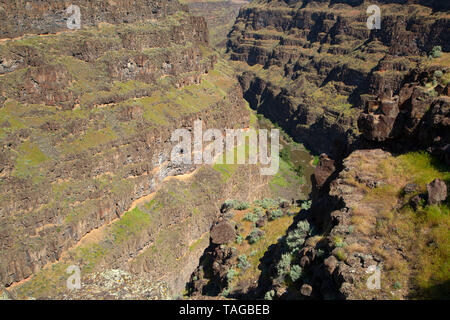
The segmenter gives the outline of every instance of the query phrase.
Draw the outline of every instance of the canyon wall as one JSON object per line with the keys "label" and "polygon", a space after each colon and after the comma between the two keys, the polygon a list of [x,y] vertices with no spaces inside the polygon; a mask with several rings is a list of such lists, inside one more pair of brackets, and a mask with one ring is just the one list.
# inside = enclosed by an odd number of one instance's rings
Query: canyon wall
{"label": "canyon wall", "polygon": [[[171,134],[175,129],[184,128],[192,130],[193,120],[201,119],[205,128],[248,128],[249,112],[245,107],[241,89],[225,62],[218,59],[208,44],[208,32],[204,18],[191,16],[185,7],[174,1],[80,1],[82,30],[68,30],[64,23],[64,10],[68,1],[31,1],[14,3],[2,1],[1,5],[0,82],[0,138],[2,151],[0,157],[0,246],[1,250],[0,284],[9,286],[37,274],[45,267],[58,261],[90,233],[120,218],[131,208],[134,201],[156,191],[164,178],[192,171],[197,166],[173,164],[169,159],[172,148]],[[124,244],[116,244],[113,258],[105,259],[107,267],[114,261],[120,265],[156,237],[156,230],[182,222],[183,217],[174,210],[156,228]],[[209,230],[208,219],[198,221],[200,233],[192,233],[192,239]],[[132,228],[142,221],[131,221]],[[85,249],[95,255],[95,249]],[[213,209],[208,214],[215,216]],[[165,273],[160,269],[159,277]]]}
{"label": "canyon wall", "polygon": [[221,49],[226,46],[227,36],[239,12],[240,7],[249,2],[245,0],[210,1],[183,0],[185,1],[180,1],[188,6],[191,13],[196,16],[203,16],[207,21],[211,45]]}
{"label": "canyon wall", "polygon": [[[67,12],[69,7],[74,3],[67,0],[45,1],[14,1],[2,0],[0,3],[0,38],[15,38],[27,34],[43,34],[54,33],[62,31],[67,31],[67,22],[74,12]],[[104,23],[116,24],[141,22],[152,19],[153,20],[170,15],[180,10],[186,11],[186,7],[184,7],[177,1],[155,0],[123,0],[95,1],[83,0],[76,2],[76,6],[80,9],[82,29],[89,28]],[[207,29],[202,31],[206,33]]]}

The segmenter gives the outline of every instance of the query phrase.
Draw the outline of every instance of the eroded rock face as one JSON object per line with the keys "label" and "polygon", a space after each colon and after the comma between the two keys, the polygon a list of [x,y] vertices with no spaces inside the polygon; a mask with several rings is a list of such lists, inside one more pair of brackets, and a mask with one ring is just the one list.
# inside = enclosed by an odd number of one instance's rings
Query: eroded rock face
{"label": "eroded rock face", "polygon": [[330,177],[335,170],[334,160],[330,159],[326,154],[321,154],[319,160],[319,162],[314,172],[313,179],[317,188],[319,188],[323,187],[328,178]]}
{"label": "eroded rock face", "polygon": [[415,69],[410,73],[396,95],[387,100],[380,97],[376,100],[368,101],[365,110],[358,119],[358,125],[364,140],[375,142],[374,146],[385,146],[396,152],[404,152],[410,149],[422,148],[438,156],[446,163],[450,165],[450,97],[446,95],[444,90],[439,90],[439,84],[431,91],[422,85],[436,81],[434,73],[441,68],[444,74],[450,71],[445,65]]}
{"label": "eroded rock face", "polygon": [[386,101],[385,99],[377,109],[376,106],[371,106],[371,108],[376,108],[376,112],[369,114],[363,113],[358,120],[358,125],[361,130],[366,133],[366,137],[371,140],[376,141],[384,141],[390,137],[391,137],[395,121],[399,113],[398,102],[396,101]]}
{"label": "eroded rock face", "polygon": [[[68,19],[74,12],[68,13],[66,11],[72,3],[68,1],[53,1],[49,0],[41,1],[34,0],[19,2],[15,2],[4,0],[0,2],[0,38],[14,38],[26,34],[40,34],[53,33],[61,31],[68,31],[67,24]],[[80,8],[81,18],[81,26],[83,29],[98,25],[103,22],[114,24],[129,23],[161,18],[164,14],[171,14],[184,7],[176,1],[154,0],[140,0],[136,1],[126,0],[102,0],[96,1],[82,0],[75,3]],[[205,29],[204,34],[207,34]]]}
{"label": "eroded rock face", "polygon": [[[204,127],[223,128],[248,127],[249,114],[245,109],[239,84],[229,77],[226,82],[229,86],[202,88],[202,80],[214,66],[217,58],[208,46],[208,32],[204,18],[192,17],[177,1],[82,1],[78,3],[82,11],[82,30],[67,31],[63,17],[67,1],[0,2],[0,37],[17,37],[27,33],[26,37],[0,42],[0,106],[8,121],[1,122],[0,155],[1,202],[0,211],[0,245],[3,249],[0,261],[0,284],[9,286],[38,272],[46,265],[59,261],[65,253],[92,231],[115,221],[131,208],[134,201],[155,191],[165,178],[194,170],[197,166],[172,163],[170,154],[173,146],[171,136],[175,129],[191,129],[194,120],[202,119]],[[135,273],[147,273],[156,279],[169,272],[149,260],[134,261],[154,240],[158,230],[150,229],[124,245],[114,247],[114,259],[104,258],[102,262],[109,266],[115,263]],[[177,276],[168,276],[172,289],[182,287],[187,280],[182,276],[191,274],[196,262],[196,251]],[[186,210],[171,210],[160,224],[160,230],[180,224],[192,213]],[[210,229],[216,214],[212,211],[211,216],[199,221],[191,235],[199,237]],[[215,206],[214,198],[210,198],[211,205]],[[197,238],[184,237],[190,242]]]}
{"label": "eroded rock face", "polygon": [[188,1],[187,5],[191,13],[196,16],[201,16],[205,17],[208,25],[208,29],[210,33],[210,41],[213,46],[220,48],[226,47],[227,35],[232,26],[241,6],[249,1],[244,0],[242,1],[215,1],[211,2],[193,1]]}
{"label": "eroded rock face", "polygon": [[[366,277],[366,269],[372,265],[376,265],[381,261],[379,256],[373,253],[368,253],[366,249],[370,241],[363,236],[355,235],[352,229],[355,227],[352,219],[353,211],[362,210],[370,210],[366,219],[372,219],[370,217],[376,208],[361,207],[366,193],[366,188],[374,188],[384,185],[384,180],[374,168],[391,156],[388,152],[379,149],[354,151],[351,155],[343,160],[342,169],[337,177],[329,181],[328,197],[335,200],[324,201],[327,195],[323,193],[317,198],[313,200],[312,215],[311,220],[315,222],[316,227],[331,230],[327,236],[327,241],[321,242],[314,241],[314,237],[307,238],[298,255],[298,259],[311,274],[308,282],[302,285],[301,291],[303,295],[317,299],[323,298],[328,299],[356,299],[371,296],[360,295],[360,291],[355,287],[357,281]],[[350,255],[345,255],[343,247],[353,246],[357,249]],[[317,253],[320,251],[327,252],[325,255]],[[372,168],[367,170],[362,168]],[[323,206],[324,202],[328,206]],[[315,216],[319,215],[320,219]]]}
{"label": "eroded rock face", "polygon": [[428,204],[431,205],[436,205],[446,200],[447,196],[447,187],[445,182],[439,179],[434,179],[431,183],[427,184],[428,200]]}

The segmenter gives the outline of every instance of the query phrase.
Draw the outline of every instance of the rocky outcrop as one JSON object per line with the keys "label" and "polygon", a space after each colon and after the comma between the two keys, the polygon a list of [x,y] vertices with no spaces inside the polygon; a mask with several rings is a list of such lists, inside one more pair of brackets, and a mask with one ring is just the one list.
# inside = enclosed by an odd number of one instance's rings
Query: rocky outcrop
{"label": "rocky outcrop", "polygon": [[427,184],[428,200],[428,204],[431,205],[436,205],[446,200],[447,196],[448,196],[447,189],[445,182],[439,179],[434,179],[431,183]]}
{"label": "rocky outcrop", "polygon": [[218,217],[211,230],[210,236],[211,236],[209,245],[205,250],[200,259],[200,263],[191,276],[187,286],[190,296],[194,297],[199,296],[218,296],[228,285],[228,279],[227,274],[235,263],[237,258],[237,253],[236,249],[229,245],[235,241],[237,235],[236,230],[237,228],[231,220],[232,214],[226,213],[221,213]]}
{"label": "rocky outcrop", "polygon": [[312,178],[314,187],[317,188],[322,188],[334,172],[336,170],[335,165],[335,161],[331,159],[325,154],[321,154],[319,160],[319,161],[314,171],[313,177]]}
{"label": "rocky outcrop", "polygon": [[[371,147],[382,146],[387,147],[396,152],[403,152],[413,149],[425,149],[444,160],[448,164],[450,164],[450,112],[450,99],[434,74],[440,75],[449,73],[448,66],[436,65],[432,67],[424,67],[414,70],[407,76],[399,91],[394,97],[374,100],[367,102],[365,110],[358,119],[358,125],[364,140],[372,142]],[[434,89],[428,86],[434,82]]]}
{"label": "rocky outcrop", "polygon": [[[339,199],[338,206],[336,201],[331,201],[334,206],[322,207],[322,219],[314,219],[317,212],[311,211],[311,219],[316,222],[316,226],[325,230],[331,230],[323,241],[317,241],[314,234],[305,240],[305,245],[300,250],[298,259],[308,261],[304,266],[312,275],[306,284],[311,287],[310,291],[302,288],[302,295],[317,299],[323,298],[328,299],[362,299],[357,284],[366,278],[365,274],[368,267],[372,265],[377,265],[381,262],[380,257],[373,253],[366,253],[371,240],[354,231],[353,211],[359,210],[366,191],[358,184],[362,183],[365,187],[372,188],[383,183],[373,170],[361,170],[362,160],[365,167],[373,167],[389,157],[389,153],[378,149],[355,151],[343,161],[343,169],[337,177],[329,182],[329,195],[322,194],[322,197],[330,197],[334,199]],[[368,296],[378,292],[360,288],[368,293],[363,297],[368,300]],[[355,248],[349,256],[344,249],[349,247]],[[357,184],[352,183],[353,179],[361,182]],[[381,299],[382,295],[378,295],[376,299]]]}
{"label": "rocky outcrop", "polygon": [[[309,276],[300,283],[302,295],[317,299],[383,299],[421,297],[431,298],[424,293],[415,270],[423,270],[428,258],[423,257],[435,250],[436,258],[444,254],[436,248],[447,241],[430,236],[429,225],[420,223],[429,210],[446,210],[445,206],[432,209],[426,208],[426,195],[422,193],[425,188],[428,193],[429,204],[438,205],[447,198],[447,186],[439,177],[427,185],[411,182],[419,176],[427,176],[420,165],[415,169],[414,161],[404,156],[394,157],[388,152],[378,149],[355,151],[343,160],[342,168],[336,176],[328,182],[328,194],[317,192],[308,217],[322,231],[305,239],[304,245],[298,247],[299,254],[296,258],[302,267],[307,270]],[[430,284],[434,281],[444,288],[446,276],[439,280],[429,279]],[[434,297],[445,296],[445,290],[435,293]],[[311,293],[303,288],[304,284],[312,287]],[[426,160],[428,156],[423,156],[418,162]],[[409,205],[416,211],[411,212]],[[394,170],[398,173],[392,176]]]}

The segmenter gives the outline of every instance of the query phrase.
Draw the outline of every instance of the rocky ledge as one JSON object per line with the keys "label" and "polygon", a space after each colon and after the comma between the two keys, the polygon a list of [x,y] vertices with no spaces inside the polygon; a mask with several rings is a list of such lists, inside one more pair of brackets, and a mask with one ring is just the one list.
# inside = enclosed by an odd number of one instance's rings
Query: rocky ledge
{"label": "rocky ledge", "polygon": [[[300,250],[298,258],[308,275],[307,280],[299,284],[311,286],[312,290],[307,296],[316,298],[367,299],[403,299],[415,297],[443,297],[448,290],[447,272],[437,272],[433,275],[430,269],[437,270],[444,268],[446,256],[445,244],[448,240],[448,218],[444,212],[448,212],[448,195],[447,186],[449,182],[448,167],[438,164],[438,160],[425,153],[410,153],[395,157],[388,152],[378,149],[355,151],[343,161],[342,169],[336,177],[329,180],[328,186],[322,185],[328,191],[315,198],[309,215],[316,224],[323,231],[306,238],[304,247]],[[331,172],[328,166],[318,165],[315,176],[330,176]],[[434,258],[434,262],[426,261]]]}

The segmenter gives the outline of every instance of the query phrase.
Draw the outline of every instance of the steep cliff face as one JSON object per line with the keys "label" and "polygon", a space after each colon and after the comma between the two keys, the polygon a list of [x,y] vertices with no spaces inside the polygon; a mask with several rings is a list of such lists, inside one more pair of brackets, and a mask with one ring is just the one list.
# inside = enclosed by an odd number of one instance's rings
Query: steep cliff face
{"label": "steep cliff face", "polygon": [[[209,231],[213,223],[219,216],[221,203],[226,199],[232,198],[244,201],[250,201],[267,193],[267,177],[261,176],[258,166],[237,166],[227,166],[228,172],[220,166],[203,166],[190,173],[167,178],[155,192],[134,202],[132,208],[121,217],[86,235],[79,242],[64,253],[60,260],[38,272],[30,279],[10,290],[17,298],[60,299],[170,299],[182,293],[209,241]],[[68,290],[66,284],[67,275],[66,270],[71,265],[79,266],[81,271],[81,290]]]}
{"label": "steep cliff face", "polygon": [[[27,1],[14,1],[2,0],[0,3],[0,15],[1,19],[0,26],[0,38],[13,38],[28,34],[43,34],[54,33],[67,30],[67,22],[74,12],[66,12],[68,8],[72,5],[71,1],[64,0],[50,1],[46,0],[42,1],[35,0]],[[97,26],[102,23],[120,24],[125,23],[134,23],[144,21],[150,19],[156,19],[170,15],[180,10],[186,11],[186,8],[181,5],[178,1],[156,0],[122,0],[96,1],[82,0],[75,3],[79,7],[81,16],[81,26],[83,29]],[[208,33],[205,29],[201,32]]]}
{"label": "steep cliff face", "polygon": [[196,16],[203,16],[207,21],[211,45],[217,48],[222,49],[226,46],[227,36],[232,27],[239,12],[240,7],[250,2],[246,0],[235,0],[219,1],[213,0],[211,1],[185,0],[180,1],[188,6],[191,13]]}
{"label": "steep cliff face", "polygon": [[[2,151],[0,157],[0,249],[0,284],[8,286],[30,277],[47,265],[59,260],[86,235],[120,217],[132,207],[133,202],[155,191],[165,177],[193,171],[194,165],[175,165],[169,160],[172,147],[171,134],[175,129],[184,128],[192,129],[193,120],[202,119],[205,128],[223,128],[248,127],[249,113],[245,108],[240,87],[224,61],[219,61],[208,45],[206,22],[203,18],[193,17],[175,1],[79,1],[82,17],[82,30],[67,30],[62,17],[67,1],[39,1],[16,2],[1,1],[2,38],[33,34],[13,39],[1,39],[0,46],[0,137]],[[122,262],[150,243],[157,235],[145,229],[145,234],[116,247],[111,261]],[[183,222],[183,216],[172,210],[158,226],[162,228]],[[208,218],[199,221],[199,231],[208,231]],[[131,230],[143,221],[128,219]],[[89,247],[88,252],[99,252]]]}
{"label": "steep cliff face", "polygon": [[370,30],[366,27],[368,2],[360,1],[255,1],[241,9],[229,38],[227,46],[231,60],[246,62],[238,67],[244,70],[240,80],[246,98],[252,106],[283,126],[294,137],[307,144],[318,153],[325,152],[333,157],[341,157],[359,145],[357,120],[364,106],[377,97],[391,97],[399,91],[404,78],[433,47],[440,45],[443,51],[449,51],[448,29],[450,24],[447,13],[439,1],[418,1],[414,3],[397,1],[376,1],[369,4],[378,4],[381,10],[381,29]]}
{"label": "steep cliff face", "polygon": [[450,165],[450,101],[449,94],[450,86],[448,82],[449,76],[448,53],[444,53],[440,58],[428,60],[410,73],[402,83],[397,95],[370,101],[358,120],[358,125],[361,131],[364,141],[368,141],[372,147],[383,146],[400,153],[415,149],[424,149],[437,156],[448,165]]}

